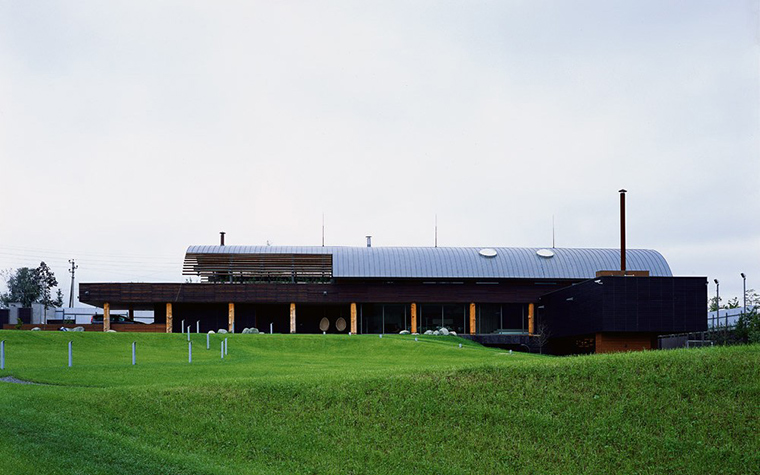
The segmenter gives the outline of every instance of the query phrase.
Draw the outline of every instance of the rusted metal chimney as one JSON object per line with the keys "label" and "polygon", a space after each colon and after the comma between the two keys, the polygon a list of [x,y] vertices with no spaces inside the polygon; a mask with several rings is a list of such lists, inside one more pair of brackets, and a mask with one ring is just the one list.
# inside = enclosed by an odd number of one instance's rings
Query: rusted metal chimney
{"label": "rusted metal chimney", "polygon": [[220,232],[220,245],[223,246],[225,245],[225,232]]}
{"label": "rusted metal chimney", "polygon": [[619,190],[620,196],[620,228],[621,250],[621,271],[624,276],[626,272],[626,231],[625,227],[626,223],[625,204],[625,194],[628,190],[623,189]]}

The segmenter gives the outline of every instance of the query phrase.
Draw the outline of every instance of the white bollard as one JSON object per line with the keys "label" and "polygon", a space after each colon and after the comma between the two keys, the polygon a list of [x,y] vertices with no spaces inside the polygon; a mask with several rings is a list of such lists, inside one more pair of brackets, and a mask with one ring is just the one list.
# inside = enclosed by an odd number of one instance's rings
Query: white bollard
{"label": "white bollard", "polygon": [[187,340],[189,343],[190,339],[190,327],[188,324],[187,331]]}
{"label": "white bollard", "polygon": [[270,334],[273,334],[273,323],[270,323]]}
{"label": "white bollard", "polygon": [[200,333],[200,321],[197,321],[196,324],[196,333]]}
{"label": "white bollard", "polygon": [[210,349],[210,336],[207,332],[207,350]]}
{"label": "white bollard", "polygon": [[68,344],[68,367],[72,367],[73,363],[72,352],[72,341],[69,341]]}
{"label": "white bollard", "polygon": [[185,329],[184,320],[185,319],[181,320],[181,333],[185,333]]}
{"label": "white bollard", "polygon": [[223,341],[222,339],[220,348],[221,352],[221,359],[224,359],[224,340]]}
{"label": "white bollard", "polygon": [[384,336],[381,334],[380,333],[379,338],[382,338]]}
{"label": "white bollard", "polygon": [[228,340],[226,337],[224,340],[224,351],[225,357],[228,353]]}
{"label": "white bollard", "polygon": [[417,342],[418,341],[418,337],[415,337],[414,341]]}
{"label": "white bollard", "polygon": [[133,342],[132,345],[132,365],[136,365],[136,342]]}
{"label": "white bollard", "polygon": [[188,344],[188,362],[191,363],[192,363],[192,342],[189,341]]}
{"label": "white bollard", "polygon": [[1,340],[3,341],[0,341],[0,370],[4,370],[5,366],[5,340]]}
{"label": "white bollard", "polygon": [[462,344],[460,342],[459,344],[459,348],[461,349],[462,348]]}

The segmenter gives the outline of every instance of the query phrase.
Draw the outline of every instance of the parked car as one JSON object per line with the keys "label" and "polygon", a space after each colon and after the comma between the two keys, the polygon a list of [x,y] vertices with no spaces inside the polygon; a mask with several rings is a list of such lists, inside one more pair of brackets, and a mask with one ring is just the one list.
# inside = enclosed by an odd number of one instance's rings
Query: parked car
{"label": "parked car", "polygon": [[[112,314],[110,317],[110,324],[132,324],[143,323],[135,320],[124,315],[116,315]],[[104,315],[100,314],[97,314],[91,317],[91,324],[103,324]]]}

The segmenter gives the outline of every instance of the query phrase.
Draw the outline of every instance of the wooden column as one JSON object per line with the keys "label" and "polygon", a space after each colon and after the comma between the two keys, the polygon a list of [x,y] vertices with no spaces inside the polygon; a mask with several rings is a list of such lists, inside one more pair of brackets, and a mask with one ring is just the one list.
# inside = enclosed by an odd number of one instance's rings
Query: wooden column
{"label": "wooden column", "polygon": [[476,335],[476,304],[474,303],[470,303],[469,310],[469,321],[470,329],[469,333],[472,335]]}
{"label": "wooden column", "polygon": [[234,303],[229,303],[228,306],[228,331],[230,332],[234,332],[235,314],[235,308]]}
{"label": "wooden column", "polygon": [[528,307],[528,330],[530,335],[534,334],[535,327],[534,322],[534,313],[535,305],[531,302]]}
{"label": "wooden column", "polygon": [[350,328],[351,334],[357,334],[357,310],[356,303],[351,302],[350,307]]}
{"label": "wooden column", "polygon": [[290,307],[290,333],[296,333],[296,304],[291,302]]}
{"label": "wooden column", "polygon": [[110,330],[110,303],[106,302],[105,302],[103,306],[103,313],[104,311],[103,320],[103,331],[105,332],[109,330]]}
{"label": "wooden column", "polygon": [[410,313],[411,317],[411,333],[417,333],[417,308],[416,303],[411,303],[411,309]]}
{"label": "wooden column", "polygon": [[173,326],[172,307],[172,303],[166,303],[166,333],[172,333],[173,331]]}

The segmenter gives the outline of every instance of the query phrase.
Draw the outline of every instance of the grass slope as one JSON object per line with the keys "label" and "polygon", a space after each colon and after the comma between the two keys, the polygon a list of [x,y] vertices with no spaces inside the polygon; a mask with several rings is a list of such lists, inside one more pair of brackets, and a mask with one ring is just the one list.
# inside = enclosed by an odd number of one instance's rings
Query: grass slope
{"label": "grass slope", "polygon": [[[7,343],[7,366],[0,373],[51,385],[0,384],[0,473],[101,474],[416,473],[760,473],[760,346],[555,358],[511,354],[478,346],[453,337],[421,337],[418,343],[408,336],[229,335],[229,356],[220,360],[220,335],[212,336],[212,350],[205,350],[205,335],[194,335],[193,364],[187,364],[187,338],[181,335],[79,334],[5,331],[0,336]],[[66,341],[74,344],[74,368],[66,368]],[[138,366],[131,367],[130,342],[138,341]]]}

